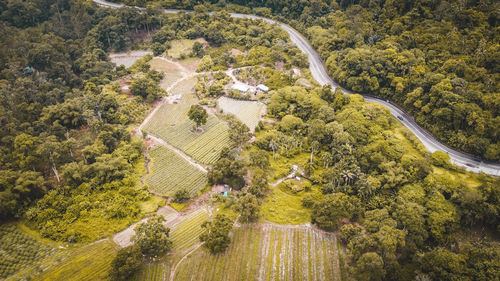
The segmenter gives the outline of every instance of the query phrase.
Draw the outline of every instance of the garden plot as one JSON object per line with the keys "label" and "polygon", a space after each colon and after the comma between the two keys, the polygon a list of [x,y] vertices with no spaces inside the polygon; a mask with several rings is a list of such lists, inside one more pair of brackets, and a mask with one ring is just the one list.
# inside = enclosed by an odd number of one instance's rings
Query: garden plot
{"label": "garden plot", "polygon": [[131,66],[139,59],[143,57],[148,54],[152,54],[152,52],[146,51],[130,51],[132,52],[124,53],[116,53],[110,54],[110,60],[118,66],[123,65],[127,68]]}
{"label": "garden plot", "polygon": [[170,196],[173,196],[174,193],[179,190],[184,189],[188,190],[191,196],[196,196],[199,190],[201,190],[207,183],[206,174],[191,164],[185,159],[180,156],[173,151],[163,146],[156,146],[151,150],[149,154],[153,160],[151,168],[151,174],[147,177],[146,181],[150,189],[156,192]]}
{"label": "garden plot", "polygon": [[258,124],[259,121],[265,107],[265,105],[259,102],[239,100],[226,97],[220,97],[218,100],[218,104],[219,108],[223,110],[224,113],[230,113],[236,116],[240,120],[244,123],[253,131]]}
{"label": "garden plot", "polygon": [[201,247],[178,266],[174,280],[310,280],[340,280],[340,269],[338,259],[337,241],[335,235],[306,227],[301,227],[266,225],[251,225],[233,229],[232,241],[226,252],[213,256]]}

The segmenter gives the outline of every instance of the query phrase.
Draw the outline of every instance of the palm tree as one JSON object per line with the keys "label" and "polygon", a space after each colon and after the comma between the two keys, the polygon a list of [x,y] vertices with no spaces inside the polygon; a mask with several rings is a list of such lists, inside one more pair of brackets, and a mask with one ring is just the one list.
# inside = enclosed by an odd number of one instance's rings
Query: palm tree
{"label": "palm tree", "polygon": [[269,144],[269,148],[271,148],[273,152],[273,159],[277,159],[275,157],[275,152],[278,147],[278,145],[276,141],[275,140],[271,140]]}

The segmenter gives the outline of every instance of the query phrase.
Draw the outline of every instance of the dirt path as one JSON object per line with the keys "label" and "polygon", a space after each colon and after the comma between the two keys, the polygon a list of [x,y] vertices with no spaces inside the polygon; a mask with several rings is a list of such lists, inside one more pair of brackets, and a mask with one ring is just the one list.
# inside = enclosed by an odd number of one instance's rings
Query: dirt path
{"label": "dirt path", "polygon": [[169,279],[167,280],[174,280],[176,271],[179,265],[190,255],[194,252],[205,243],[201,242],[200,242],[198,243],[192,247],[192,249],[182,257],[176,265],[172,268]]}
{"label": "dirt path", "polygon": [[[145,218],[131,225],[125,229],[118,233],[113,236],[113,241],[121,247],[125,247],[129,246],[133,244],[131,240],[132,237],[135,233],[134,227],[139,223],[145,222],[148,218]],[[174,216],[163,223],[167,226],[171,225],[171,222],[182,216],[179,212],[167,205],[158,209],[156,213],[165,217],[165,214],[171,214]]]}

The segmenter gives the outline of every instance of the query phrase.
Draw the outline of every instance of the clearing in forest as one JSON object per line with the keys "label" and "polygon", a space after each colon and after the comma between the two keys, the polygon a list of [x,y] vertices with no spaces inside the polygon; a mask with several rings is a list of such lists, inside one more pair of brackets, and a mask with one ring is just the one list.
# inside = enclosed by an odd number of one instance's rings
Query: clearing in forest
{"label": "clearing in forest", "polygon": [[173,151],[163,146],[159,146],[153,147],[149,154],[152,159],[151,173],[147,177],[146,181],[150,189],[156,192],[170,196],[173,196],[175,192],[181,189],[185,189],[188,190],[191,196],[196,196],[199,190],[201,190],[207,183],[206,174]]}
{"label": "clearing in forest", "polygon": [[148,51],[130,51],[132,52],[124,53],[116,53],[110,54],[110,60],[118,66],[123,65],[127,68],[131,66],[138,60],[148,54],[152,54],[152,52]]}
{"label": "clearing in forest", "polygon": [[149,63],[152,69],[164,73],[164,76],[160,83],[160,88],[167,90],[171,86],[177,81],[183,77],[180,69],[173,63],[167,61],[163,59],[155,57]]}
{"label": "clearing in forest", "polygon": [[264,225],[249,225],[233,228],[232,242],[226,252],[213,256],[204,249],[200,248],[184,260],[177,268],[174,280],[310,280],[340,280],[340,269],[338,255],[337,241],[335,235],[307,227],[279,226],[266,224]]}
{"label": "clearing in forest", "polygon": [[265,105],[259,102],[253,101],[249,101],[233,99],[228,97],[220,97],[218,100],[218,104],[219,108],[223,110],[224,113],[230,113],[234,115],[249,127],[252,132],[255,128],[257,126],[261,116],[265,107]]}
{"label": "clearing in forest", "polygon": [[199,42],[203,44],[207,43],[206,42],[203,38],[197,38],[199,39],[192,40],[188,39],[172,40],[170,49],[167,50],[167,55],[172,58],[177,59],[183,58],[182,57],[182,55],[186,56],[190,55],[193,46],[195,42]]}

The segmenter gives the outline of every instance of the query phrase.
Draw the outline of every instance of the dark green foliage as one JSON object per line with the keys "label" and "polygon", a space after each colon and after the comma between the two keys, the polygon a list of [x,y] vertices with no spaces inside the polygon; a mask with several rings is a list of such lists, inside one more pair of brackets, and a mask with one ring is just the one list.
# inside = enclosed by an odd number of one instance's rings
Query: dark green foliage
{"label": "dark green foliage", "polygon": [[239,221],[246,223],[253,221],[254,221],[258,218],[259,214],[260,208],[258,200],[256,196],[250,193],[247,193],[240,197],[239,197],[237,202],[236,209],[239,213],[240,211]]}
{"label": "dark green foliage", "polygon": [[130,87],[130,91],[135,95],[140,96],[145,99],[149,101],[153,101],[159,97],[163,91],[162,90],[158,85],[158,83],[152,79],[146,77],[144,78],[140,78],[132,82],[131,86]]}
{"label": "dark green foliage", "polygon": [[189,119],[196,123],[196,129],[207,122],[208,114],[204,108],[202,106],[198,105],[192,105],[188,113],[188,115]]}
{"label": "dark green foliage", "polygon": [[190,195],[188,190],[184,189],[179,189],[181,190],[176,191],[174,195],[174,202],[181,203],[190,199]]}
{"label": "dark green foliage", "polygon": [[324,198],[313,205],[313,212],[311,216],[312,222],[316,224],[321,228],[333,231],[338,229],[341,219],[354,220],[359,218],[363,211],[359,199],[355,197],[351,197],[342,193],[336,193],[325,196]]}
{"label": "dark green foliage", "polygon": [[237,160],[232,160],[228,158],[221,158],[214,164],[212,168],[207,174],[208,180],[209,185],[218,184],[227,184],[231,187],[238,190],[242,188],[245,184],[244,176],[246,175],[246,170],[242,162]]}
{"label": "dark green foliage", "polygon": [[132,241],[139,247],[141,252],[145,255],[152,257],[159,257],[163,256],[167,252],[172,249],[172,242],[169,238],[170,229],[162,224],[165,220],[164,217],[156,214],[152,214],[148,219],[147,222],[143,222],[138,224],[135,228],[135,234],[132,238]]}
{"label": "dark green foliage", "polygon": [[221,214],[217,214],[213,221],[207,221],[202,224],[204,231],[200,236],[200,240],[204,243],[204,247],[206,248],[213,254],[224,252],[229,245],[230,241],[229,233],[232,228],[233,223],[229,218]]}
{"label": "dark green foliage", "polygon": [[116,256],[112,262],[112,268],[110,274],[111,279],[117,281],[124,281],[129,280],[140,270],[142,263],[143,257],[140,248],[137,246],[129,246],[119,250]]}

